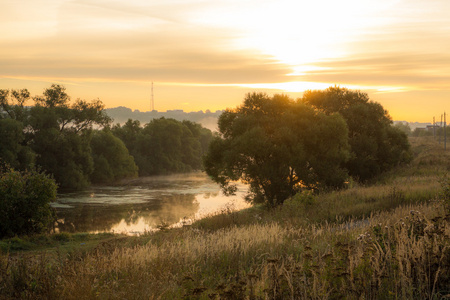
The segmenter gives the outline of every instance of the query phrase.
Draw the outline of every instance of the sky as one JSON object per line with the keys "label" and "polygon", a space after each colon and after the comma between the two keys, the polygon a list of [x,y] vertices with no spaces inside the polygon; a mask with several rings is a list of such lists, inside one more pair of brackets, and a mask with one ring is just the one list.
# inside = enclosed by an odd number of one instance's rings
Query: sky
{"label": "sky", "polygon": [[394,120],[431,122],[434,115],[438,120],[444,111],[450,112],[450,0],[440,0],[198,0],[0,0],[0,89],[15,89],[26,88],[34,95],[39,95],[53,83],[63,84],[72,99],[101,99],[107,108],[123,106],[142,111],[151,111],[151,93],[153,84],[154,109],[160,111],[182,109],[186,112],[204,110],[219,110],[240,106],[247,92],[285,93],[297,99],[306,90],[324,89],[336,85],[367,92],[371,100],[381,103]]}

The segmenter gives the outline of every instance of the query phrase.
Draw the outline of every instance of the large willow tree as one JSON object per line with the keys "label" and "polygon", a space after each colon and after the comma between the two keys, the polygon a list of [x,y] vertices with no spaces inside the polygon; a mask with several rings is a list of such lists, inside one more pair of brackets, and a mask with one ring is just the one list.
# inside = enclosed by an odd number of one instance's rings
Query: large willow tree
{"label": "large willow tree", "polygon": [[342,186],[347,177],[347,170],[342,167],[349,157],[348,132],[345,120],[338,114],[326,115],[301,102],[297,102],[284,95],[276,95],[272,97],[259,93],[253,93],[247,95],[242,105],[234,109],[228,109],[218,118],[219,134],[212,142],[204,161],[206,172],[228,192],[234,192],[233,181],[240,180],[250,185],[251,199],[255,202],[264,202],[270,206],[276,206],[283,203],[286,199],[304,188],[317,188],[323,186],[337,187]]}

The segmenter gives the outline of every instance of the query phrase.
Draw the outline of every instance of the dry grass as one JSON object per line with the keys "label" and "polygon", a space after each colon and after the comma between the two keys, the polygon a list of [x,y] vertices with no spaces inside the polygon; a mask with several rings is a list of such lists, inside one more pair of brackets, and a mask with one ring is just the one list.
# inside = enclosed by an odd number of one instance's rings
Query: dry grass
{"label": "dry grass", "polygon": [[[422,171],[420,175],[413,175],[408,170],[398,169],[399,177],[393,177],[378,185],[352,188],[321,195],[304,194],[296,196],[280,208],[270,211],[257,207],[239,212],[226,211],[222,214],[201,220],[191,226],[163,231],[136,238],[116,238],[100,244],[94,250],[51,254],[45,252],[19,255],[1,254],[0,259],[0,299],[267,299],[440,299],[450,294],[450,241],[449,180],[444,185],[444,191],[438,198],[437,193],[443,189],[436,180],[444,171],[432,174]],[[429,170],[441,164],[436,161],[421,166]],[[410,167],[420,163],[416,159]],[[416,158],[428,148],[416,154]]]}
{"label": "dry grass", "polygon": [[145,298],[178,299],[184,298],[193,299],[334,299],[344,296],[349,299],[387,299],[391,298],[408,299],[433,299],[450,293],[449,287],[450,279],[450,214],[445,215],[441,201],[412,207],[401,207],[389,212],[383,212],[365,219],[330,225],[312,225],[304,227],[293,227],[281,226],[275,223],[235,227],[209,232],[191,228],[178,229],[164,233],[168,238],[162,242],[123,247],[120,239],[108,242],[87,253],[75,253],[66,257],[51,258],[43,254],[39,256],[12,258],[5,255],[1,257],[0,269],[1,279],[1,294],[7,297],[27,299],[45,298],[84,299],[141,299]]}

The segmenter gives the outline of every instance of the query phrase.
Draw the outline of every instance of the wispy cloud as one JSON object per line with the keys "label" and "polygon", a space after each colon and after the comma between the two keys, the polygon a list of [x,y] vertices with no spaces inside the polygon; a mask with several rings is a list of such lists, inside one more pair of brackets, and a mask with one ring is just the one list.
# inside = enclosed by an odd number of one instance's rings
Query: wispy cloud
{"label": "wispy cloud", "polygon": [[[121,93],[118,84],[113,88],[116,99],[129,93],[131,83],[137,85],[154,81],[166,86],[165,92],[178,90],[180,94],[163,95],[168,99],[185,98],[188,87],[191,92],[189,103],[200,107],[214,87],[223,92],[227,87],[234,90],[228,95],[239,95],[235,89],[267,89],[275,91],[298,91],[335,84],[389,94],[400,91],[449,91],[450,73],[450,2],[446,0],[344,0],[340,1],[320,0],[311,1],[275,0],[55,0],[29,1],[4,0],[0,12],[0,88],[8,88],[6,78],[13,78],[38,82],[57,81],[87,86],[95,94],[94,84],[112,89],[112,83],[123,83],[124,89]],[[96,90],[103,93],[109,89]],[[445,99],[440,92],[439,99]]]}

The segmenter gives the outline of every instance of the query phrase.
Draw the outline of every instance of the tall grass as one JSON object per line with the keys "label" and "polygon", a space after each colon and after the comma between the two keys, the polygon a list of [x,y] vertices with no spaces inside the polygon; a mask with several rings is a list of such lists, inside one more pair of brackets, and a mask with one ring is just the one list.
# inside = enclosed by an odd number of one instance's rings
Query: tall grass
{"label": "tall grass", "polygon": [[[258,206],[239,212],[227,211],[198,221],[191,226],[166,230],[139,237],[114,237],[89,250],[65,252],[61,251],[11,254],[3,253],[0,257],[0,299],[269,299],[439,299],[450,295],[450,214],[448,195],[450,182],[446,179],[440,182],[447,166],[440,166],[449,156],[444,156],[425,164],[420,163],[422,151],[434,151],[427,147],[416,153],[416,158],[409,167],[427,171],[412,171],[406,168],[399,168],[397,177],[390,174],[382,183],[370,186],[355,186],[346,190],[317,195],[305,193],[296,196],[286,202],[284,206],[270,211]],[[435,167],[436,173],[428,172]]]}
{"label": "tall grass", "polygon": [[100,245],[95,250],[87,253],[74,253],[65,257],[50,257],[44,254],[31,257],[11,257],[4,255],[0,258],[1,294],[6,298],[34,299],[39,298],[92,299],[96,298],[111,299],[179,299],[183,298],[194,299],[335,299],[344,295],[349,299],[378,299],[385,298],[413,299],[433,299],[450,293],[449,287],[450,279],[450,236],[449,215],[444,215],[441,202],[413,206],[404,206],[389,212],[383,212],[361,220],[353,220],[339,224],[319,224],[302,227],[281,226],[276,223],[229,227],[225,229],[209,232],[190,227],[161,233],[167,236],[166,240],[153,243],[151,239],[147,244],[122,247],[120,238]]}

